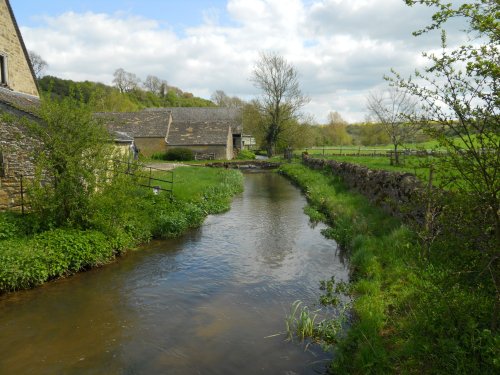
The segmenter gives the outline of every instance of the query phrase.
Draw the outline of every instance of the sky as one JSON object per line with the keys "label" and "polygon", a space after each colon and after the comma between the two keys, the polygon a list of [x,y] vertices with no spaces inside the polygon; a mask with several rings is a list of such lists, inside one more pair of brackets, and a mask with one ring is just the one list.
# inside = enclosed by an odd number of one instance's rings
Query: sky
{"label": "sky", "polygon": [[[382,76],[390,74],[391,67],[406,77],[426,64],[420,54],[425,51],[439,50],[440,34],[436,32],[415,38],[411,33],[429,24],[434,10],[423,6],[407,7],[402,0],[139,0],[54,0],[48,1],[26,0],[9,0],[13,9],[27,48],[38,53],[48,64],[46,74],[77,81],[87,80],[112,84],[114,71],[120,67],[144,80],[149,75],[154,75],[183,90],[208,99],[217,90],[223,90],[226,94],[249,100],[260,94],[249,79],[261,52],[278,53],[298,70],[301,90],[311,99],[302,111],[320,123],[326,123],[328,112],[337,111],[349,122],[361,122],[367,117],[366,98],[369,92],[384,89],[387,85]],[[450,34],[451,43],[460,43],[465,36],[456,30]]]}

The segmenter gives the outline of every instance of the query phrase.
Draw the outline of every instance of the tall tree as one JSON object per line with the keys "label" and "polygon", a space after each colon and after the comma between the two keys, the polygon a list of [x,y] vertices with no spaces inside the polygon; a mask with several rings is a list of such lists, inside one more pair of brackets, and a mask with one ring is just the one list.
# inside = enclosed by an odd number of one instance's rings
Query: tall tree
{"label": "tall tree", "polygon": [[407,142],[415,135],[419,127],[418,122],[411,122],[410,119],[414,118],[417,111],[417,102],[411,96],[407,90],[392,87],[382,91],[368,93],[367,102],[367,107],[370,112],[379,122],[389,137],[394,148],[395,158],[395,165],[400,164],[399,157],[398,147]]}
{"label": "tall tree", "polygon": [[281,56],[275,53],[261,53],[260,59],[256,64],[251,76],[251,80],[255,86],[262,91],[262,95],[258,101],[259,109],[265,120],[265,132],[264,141],[268,156],[272,156],[273,151],[286,127],[298,119],[300,109],[308,102],[308,98],[302,93],[299,86],[298,75],[296,69]]}
{"label": "tall tree", "polygon": [[29,49],[28,54],[29,58],[33,68],[35,75],[37,79],[41,79],[44,75],[44,70],[48,67],[48,63],[37,53]]}

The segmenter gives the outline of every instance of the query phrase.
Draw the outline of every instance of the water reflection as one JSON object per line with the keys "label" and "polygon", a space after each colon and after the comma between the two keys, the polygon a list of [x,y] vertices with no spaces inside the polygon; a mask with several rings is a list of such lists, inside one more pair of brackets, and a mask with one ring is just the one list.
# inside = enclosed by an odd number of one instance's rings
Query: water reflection
{"label": "water reflection", "polygon": [[53,283],[39,289],[3,297],[0,301],[0,373],[13,374],[101,373],[112,374],[216,374],[295,373],[312,374],[323,368],[328,355],[313,346],[307,352],[301,345],[284,341],[284,336],[271,336],[284,330],[284,317],[292,302],[299,298],[310,304],[317,300],[319,280],[328,278],[334,273],[340,278],[346,278],[346,269],[337,256],[335,243],[320,236],[321,224],[312,229],[302,211],[305,201],[298,190],[280,176],[268,173],[258,173],[245,176],[245,193],[235,199],[231,211],[223,215],[209,217],[203,227],[179,239],[152,243],[148,248],[131,254],[113,265]]}

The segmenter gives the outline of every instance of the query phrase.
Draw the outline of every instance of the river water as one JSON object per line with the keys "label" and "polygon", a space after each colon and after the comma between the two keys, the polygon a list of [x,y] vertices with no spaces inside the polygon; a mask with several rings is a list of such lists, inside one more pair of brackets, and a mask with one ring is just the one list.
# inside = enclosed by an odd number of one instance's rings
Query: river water
{"label": "river water", "polygon": [[347,278],[346,266],[340,261],[335,242],[325,239],[320,233],[321,225],[312,227],[302,209],[306,202],[299,190],[282,177],[273,173],[252,173],[245,175],[245,192],[234,199],[231,210],[225,214],[208,217],[203,226],[178,239],[154,242],[140,251],[132,252],[113,264],[50,283],[36,289],[0,297],[0,374],[316,374],[324,371],[329,355],[316,346],[287,341],[284,333],[284,318],[293,302],[299,299],[311,305],[318,301],[320,281],[335,275],[342,280]]}

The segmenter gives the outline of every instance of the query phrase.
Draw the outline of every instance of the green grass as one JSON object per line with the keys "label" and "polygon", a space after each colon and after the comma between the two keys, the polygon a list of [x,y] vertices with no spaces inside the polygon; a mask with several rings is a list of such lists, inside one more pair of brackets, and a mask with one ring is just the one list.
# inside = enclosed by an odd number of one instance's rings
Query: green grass
{"label": "green grass", "polygon": [[[325,156],[334,153],[338,154],[340,149],[342,149],[342,153],[351,153],[370,154],[373,150],[382,151],[393,151],[395,147],[391,144],[385,144],[383,145],[379,145],[363,146],[359,145],[331,146],[316,146],[297,151],[299,154],[306,149],[311,154],[323,154],[323,148]],[[406,143],[398,146],[398,150],[402,151],[405,150],[426,150],[445,151],[445,148],[442,147],[437,140],[430,140],[425,142],[411,143]],[[455,140],[456,145],[465,148],[465,143],[460,138],[450,138]],[[476,139],[474,135],[472,135],[472,142]]]}
{"label": "green grass", "polygon": [[[234,179],[240,179],[241,184],[241,174],[234,171],[224,169],[187,166],[189,167],[179,167],[174,170],[174,184],[173,186],[174,196],[178,199],[189,201],[194,201],[202,199],[203,195],[211,188],[219,184],[227,184]],[[160,171],[159,176],[168,178],[168,173],[161,173]]]}
{"label": "green grass", "polygon": [[[315,171],[298,164],[284,164],[280,170],[300,186],[307,197],[310,207],[305,210],[317,219],[323,216],[330,227],[325,234],[336,239],[339,244],[349,255],[351,270],[350,290],[354,299],[352,307],[353,320],[345,335],[333,335],[331,343],[328,336],[321,337],[327,342],[334,345],[335,360],[332,364],[332,372],[342,374],[385,374],[392,373],[447,374],[492,374],[500,372],[500,336],[490,328],[495,292],[490,279],[484,270],[489,259],[474,248],[479,240],[473,234],[472,225],[458,226],[461,231],[469,231],[462,237],[452,230],[444,229],[445,234],[434,242],[429,257],[425,257],[414,230],[370,204],[365,197],[349,191],[338,178],[325,171]],[[455,225],[459,216],[451,212],[449,220]],[[456,212],[464,212],[464,207],[458,204]],[[322,334],[318,327],[314,334]]]}

